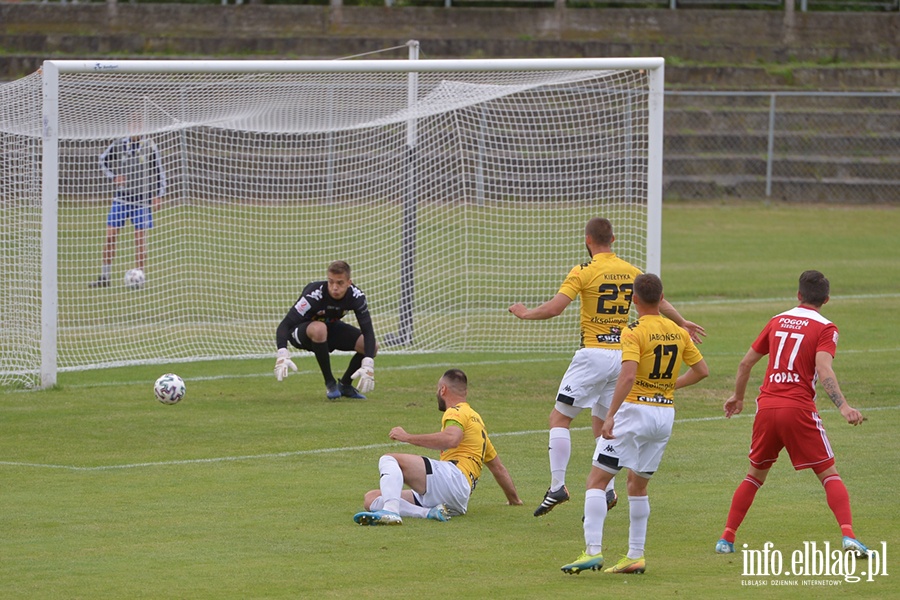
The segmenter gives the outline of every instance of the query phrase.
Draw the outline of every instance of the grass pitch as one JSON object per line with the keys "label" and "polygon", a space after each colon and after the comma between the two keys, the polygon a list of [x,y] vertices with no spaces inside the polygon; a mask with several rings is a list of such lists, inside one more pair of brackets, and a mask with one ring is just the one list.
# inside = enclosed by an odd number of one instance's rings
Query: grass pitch
{"label": "grass pitch", "polygon": [[[583,487],[593,446],[586,416],[576,419],[568,483],[573,499],[542,518],[531,517],[548,484],[546,419],[570,354],[476,354],[384,355],[376,360],[377,387],[368,400],[328,402],[313,358],[301,355],[296,360],[301,372],[278,384],[270,360],[225,361],[64,373],[56,390],[0,393],[0,596],[4,598],[368,598],[449,596],[455,598],[720,597],[801,598],[851,593],[857,597],[886,598],[900,595],[893,562],[900,523],[893,497],[900,454],[896,441],[900,412],[895,382],[900,366],[896,312],[900,296],[899,211],[885,208],[677,204],[664,209],[663,273],[666,295],[686,317],[704,325],[710,335],[702,347],[712,375],[698,386],[679,391],[675,431],[660,470],[650,484],[651,513],[644,575],[618,576],[589,572],[567,577],[558,569],[581,553]],[[822,270],[832,281],[832,301],[822,310],[842,331],[835,368],[847,399],[869,417],[861,427],[850,428],[824,398],[819,406],[851,498],[857,535],[871,547],[887,548],[886,574],[855,583],[833,576],[744,577],[742,555],[718,556],[713,553],[734,489],[745,473],[752,411],[726,422],[720,405],[729,394],[737,363],[768,317],[794,305],[797,275],[808,267]],[[351,520],[367,490],[378,486],[377,458],[386,451],[431,452],[392,443],[386,434],[394,424],[415,432],[430,432],[440,425],[433,392],[439,375],[452,365],[469,373],[471,402],[483,417],[526,505],[506,507],[503,494],[486,471],[470,503],[470,513],[444,524],[410,519],[397,528],[358,527]],[[759,550],[769,541],[786,559],[806,541],[839,545],[839,532],[814,474],[793,471],[784,455],[763,486],[738,536],[737,545]],[[627,502],[621,480],[619,505],[607,519],[603,551],[609,565],[627,550]],[[187,383],[187,396],[178,406],[164,406],[153,400],[152,383],[166,369],[180,373]],[[342,372],[347,356],[334,357],[335,372]],[[764,368],[758,364],[751,385],[757,385]]]}

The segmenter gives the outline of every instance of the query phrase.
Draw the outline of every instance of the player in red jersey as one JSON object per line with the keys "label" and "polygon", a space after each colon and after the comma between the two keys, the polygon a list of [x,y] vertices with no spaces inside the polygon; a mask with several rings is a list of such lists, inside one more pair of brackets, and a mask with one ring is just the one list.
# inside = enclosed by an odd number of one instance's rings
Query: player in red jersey
{"label": "player in red jersey", "polygon": [[739,365],[733,395],[723,404],[726,418],[742,412],[745,392],[753,366],[764,356],[769,355],[767,370],[757,400],[757,412],[753,424],[748,475],[735,491],[722,537],[716,544],[716,552],[722,554],[733,553],[736,532],[782,448],[786,448],[795,470],[812,469],[824,487],[828,504],[841,528],[843,549],[866,555],[868,549],[857,540],[853,531],[849,494],[836,469],[833,452],[816,409],[816,382],[820,382],[831,400],[849,424],[858,425],[864,421],[862,414],[847,403],[840,389],[832,365],[838,338],[837,327],[818,312],[829,299],[830,283],[821,272],[810,270],[800,274],[798,296],[800,305],[772,318],[751,346]]}

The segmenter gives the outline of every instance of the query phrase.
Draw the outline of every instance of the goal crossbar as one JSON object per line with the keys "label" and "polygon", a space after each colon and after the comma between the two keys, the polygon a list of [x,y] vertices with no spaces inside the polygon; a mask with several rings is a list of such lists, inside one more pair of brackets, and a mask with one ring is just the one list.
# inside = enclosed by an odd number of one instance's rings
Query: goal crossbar
{"label": "goal crossbar", "polygon": [[175,60],[166,61],[144,60],[98,61],[70,60],[49,60],[44,62],[44,66],[53,65],[61,73],[95,73],[106,72],[129,73],[253,73],[257,72],[280,73],[342,73],[387,72],[399,73],[414,72],[471,72],[504,71],[594,70],[613,69],[638,69],[657,70],[664,67],[664,57],[638,57],[634,58],[554,58],[532,59],[461,59],[377,60],[328,61],[316,60]]}

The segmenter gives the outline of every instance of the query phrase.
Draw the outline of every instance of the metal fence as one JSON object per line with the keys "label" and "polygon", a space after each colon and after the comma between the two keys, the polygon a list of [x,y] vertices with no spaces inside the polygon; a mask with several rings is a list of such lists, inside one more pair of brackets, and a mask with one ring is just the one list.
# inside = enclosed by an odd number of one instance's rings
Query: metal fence
{"label": "metal fence", "polygon": [[664,195],[667,199],[713,198],[768,198],[807,202],[882,203],[900,203],[900,92],[748,92],[671,91],[666,93],[665,130]]}

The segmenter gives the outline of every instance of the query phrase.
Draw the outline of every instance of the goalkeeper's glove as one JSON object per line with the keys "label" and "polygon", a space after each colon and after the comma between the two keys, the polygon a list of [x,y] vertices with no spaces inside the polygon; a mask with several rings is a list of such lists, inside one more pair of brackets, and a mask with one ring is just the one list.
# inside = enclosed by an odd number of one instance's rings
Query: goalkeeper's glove
{"label": "goalkeeper's glove", "polygon": [[275,376],[278,381],[281,381],[289,375],[289,370],[296,372],[298,368],[290,358],[290,354],[287,348],[282,348],[277,351],[276,357],[277,358],[274,370]]}
{"label": "goalkeeper's glove", "polygon": [[352,375],[352,379],[356,379],[359,378],[359,382],[356,387],[362,393],[367,393],[373,390],[375,385],[374,374],[374,359],[366,357],[362,361],[362,366]]}

